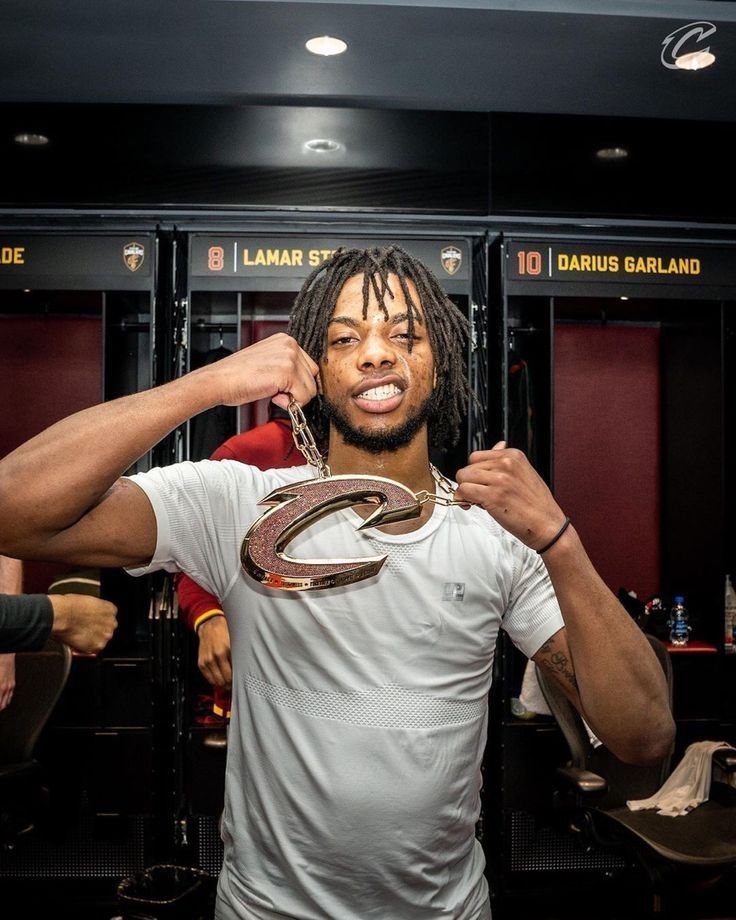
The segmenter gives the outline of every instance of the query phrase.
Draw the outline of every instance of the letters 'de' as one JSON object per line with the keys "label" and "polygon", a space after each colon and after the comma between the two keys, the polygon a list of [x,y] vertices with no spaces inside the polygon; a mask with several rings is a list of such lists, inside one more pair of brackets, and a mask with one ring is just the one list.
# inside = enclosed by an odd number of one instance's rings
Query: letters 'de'
{"label": "letters 'de'", "polygon": [[290,558],[284,551],[294,537],[316,521],[339,509],[358,504],[377,505],[376,509],[358,526],[358,530],[417,517],[421,514],[421,505],[416,495],[403,485],[387,478],[347,475],[338,475],[323,479],[307,480],[278,487],[258,504],[272,506],[252,525],[242,543],[241,560],[244,570],[257,581],[269,587],[287,590],[314,590],[342,586],[363,580],[377,574],[386,560],[386,556],[315,560]]}

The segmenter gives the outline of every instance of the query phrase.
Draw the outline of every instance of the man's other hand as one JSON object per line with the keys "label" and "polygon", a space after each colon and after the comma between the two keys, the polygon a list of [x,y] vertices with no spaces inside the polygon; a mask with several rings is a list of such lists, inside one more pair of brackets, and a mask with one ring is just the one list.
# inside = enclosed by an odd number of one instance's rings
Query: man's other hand
{"label": "man's other hand", "polygon": [[105,647],[112,637],[117,625],[117,609],[114,604],[93,596],[70,594],[49,594],[54,612],[54,620],[51,634],[80,654],[97,654]]}
{"label": "man's other hand", "polygon": [[231,688],[232,675],[231,658],[231,646],[228,626],[225,617],[219,615],[210,618],[200,625],[197,631],[199,640],[198,663],[199,668],[204,677],[212,686],[227,690]]}

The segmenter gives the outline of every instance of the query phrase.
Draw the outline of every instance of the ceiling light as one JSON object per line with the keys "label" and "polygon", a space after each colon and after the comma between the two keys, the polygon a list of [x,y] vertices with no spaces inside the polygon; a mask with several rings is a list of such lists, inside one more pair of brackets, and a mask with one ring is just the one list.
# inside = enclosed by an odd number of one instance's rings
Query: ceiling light
{"label": "ceiling light", "polygon": [[20,133],[15,135],[14,140],[17,144],[28,146],[43,146],[49,143],[49,138],[41,134],[29,133]]}
{"label": "ceiling light", "polygon": [[629,299],[629,297],[627,296],[620,296],[620,300],[623,301],[628,301]]}
{"label": "ceiling light", "polygon": [[675,63],[678,68],[693,71],[702,69],[710,66],[714,63],[716,59],[714,54],[706,49],[702,51],[697,51],[684,54],[676,58]]}
{"label": "ceiling light", "polygon": [[308,150],[319,153],[329,153],[338,151],[343,149],[343,145],[336,141],[331,139],[319,138],[318,138],[307,141],[304,145]]}
{"label": "ceiling light", "polygon": [[328,36],[320,36],[309,39],[305,44],[306,49],[314,54],[324,56],[332,56],[341,54],[348,48],[347,43],[340,39]]}
{"label": "ceiling light", "polygon": [[608,147],[599,149],[595,152],[597,157],[602,160],[621,160],[627,158],[629,154],[627,149],[622,147]]}

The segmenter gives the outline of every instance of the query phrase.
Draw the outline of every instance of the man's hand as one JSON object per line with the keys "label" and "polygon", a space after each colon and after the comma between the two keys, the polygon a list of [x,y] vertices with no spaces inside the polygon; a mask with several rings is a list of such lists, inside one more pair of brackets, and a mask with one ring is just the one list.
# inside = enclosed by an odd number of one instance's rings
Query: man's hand
{"label": "man's hand", "polygon": [[232,677],[230,637],[227,622],[224,616],[214,616],[202,623],[197,632],[199,640],[198,665],[201,672],[207,681],[213,686],[229,690],[231,686]]}
{"label": "man's hand", "polygon": [[10,703],[12,699],[15,687],[15,654],[11,653],[7,654],[0,654],[0,711],[4,710]]}
{"label": "man's hand", "polygon": [[557,534],[566,517],[557,504],[549,489],[521,451],[507,448],[505,442],[500,441],[490,450],[472,452],[468,466],[458,471],[456,478],[459,485],[454,498],[482,507],[504,528],[531,548],[537,550],[546,545]]}
{"label": "man's hand", "polygon": [[54,615],[52,630],[54,636],[80,654],[95,654],[101,651],[110,640],[117,625],[117,608],[110,602],[88,595],[64,594],[49,594],[49,598],[52,604]]}
{"label": "man's hand", "polygon": [[307,404],[317,393],[318,366],[297,343],[293,338],[283,333],[277,333],[192,373],[207,376],[210,386],[214,388],[217,404],[236,406],[270,397],[282,408],[287,409],[290,393],[301,406]]}

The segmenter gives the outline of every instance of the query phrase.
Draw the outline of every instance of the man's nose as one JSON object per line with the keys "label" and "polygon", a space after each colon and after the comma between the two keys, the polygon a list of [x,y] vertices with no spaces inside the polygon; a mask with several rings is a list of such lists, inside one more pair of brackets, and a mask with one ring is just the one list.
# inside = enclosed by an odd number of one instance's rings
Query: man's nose
{"label": "man's nose", "polygon": [[382,367],[391,366],[395,363],[396,357],[395,351],[389,338],[378,332],[370,332],[362,341],[358,356],[358,360],[360,368]]}

